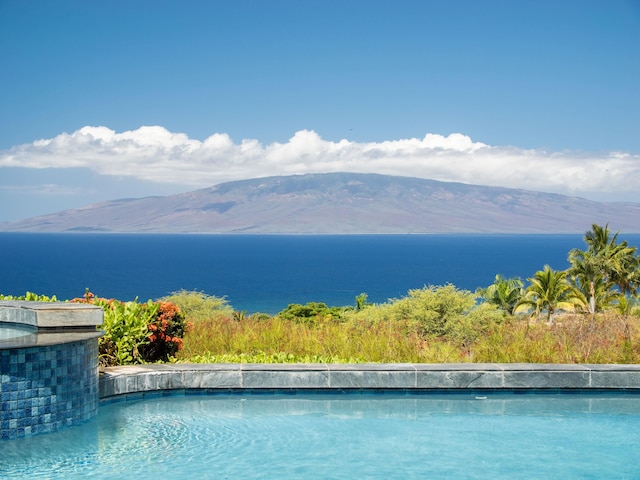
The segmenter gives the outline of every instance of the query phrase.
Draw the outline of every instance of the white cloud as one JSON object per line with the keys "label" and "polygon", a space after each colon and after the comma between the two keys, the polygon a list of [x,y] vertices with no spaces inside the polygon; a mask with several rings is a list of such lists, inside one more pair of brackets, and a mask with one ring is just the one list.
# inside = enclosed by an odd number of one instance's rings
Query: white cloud
{"label": "white cloud", "polygon": [[638,198],[636,193],[640,184],[640,155],[621,152],[598,153],[580,152],[558,152],[485,145],[459,133],[448,135],[426,134],[424,138],[413,138],[371,143],[359,143],[346,140],[335,142],[323,140],[315,131],[299,130],[285,143],[261,144],[258,140],[246,139],[236,144],[227,134],[217,133],[202,141],[195,140],[182,133],[173,133],[160,126],[146,126],[135,130],[118,133],[108,128],[86,126],[70,134],[64,133],[50,139],[39,140],[0,152],[0,167],[46,168],[85,167],[103,175],[126,176],[156,182],[204,187],[227,181],[275,175],[328,172],[366,172],[419,177],[440,180],[557,192],[604,199]]}

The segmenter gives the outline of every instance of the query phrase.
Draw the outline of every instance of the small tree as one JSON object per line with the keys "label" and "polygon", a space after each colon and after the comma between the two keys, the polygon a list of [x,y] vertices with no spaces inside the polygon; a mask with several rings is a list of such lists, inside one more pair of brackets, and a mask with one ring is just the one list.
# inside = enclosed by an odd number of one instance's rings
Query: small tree
{"label": "small tree", "polygon": [[496,306],[509,314],[513,314],[516,306],[524,295],[524,283],[518,278],[506,278],[498,273],[495,278],[494,283],[485,288],[479,289],[476,293],[483,298],[486,302]]}
{"label": "small tree", "polygon": [[366,293],[360,293],[362,294],[356,296],[355,299],[355,311],[357,312],[362,310],[368,306],[372,305],[371,304],[367,302],[368,296]]}
{"label": "small tree", "polygon": [[594,270],[596,275],[603,275],[606,281],[615,283],[622,294],[634,294],[640,286],[640,261],[636,255],[637,248],[628,245],[626,241],[618,241],[619,232],[612,234],[607,224],[604,228],[594,223],[591,230],[586,232],[584,238],[587,248],[584,252],[575,249],[570,252],[569,257],[572,268],[581,262],[591,263],[590,268]]}
{"label": "small tree", "polygon": [[557,310],[572,310],[577,302],[579,302],[579,296],[575,290],[567,281],[565,272],[553,270],[549,265],[545,265],[543,270],[536,272],[534,276],[529,278],[530,284],[526,289],[524,297],[519,301],[515,309],[516,312],[521,311],[533,310],[536,317],[543,311],[547,311],[547,320],[549,324],[553,324],[553,316]]}

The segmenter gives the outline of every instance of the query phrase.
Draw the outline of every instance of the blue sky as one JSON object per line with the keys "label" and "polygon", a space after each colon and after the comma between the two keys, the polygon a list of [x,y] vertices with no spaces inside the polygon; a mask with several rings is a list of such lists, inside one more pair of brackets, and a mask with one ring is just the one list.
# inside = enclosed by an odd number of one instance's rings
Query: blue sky
{"label": "blue sky", "polygon": [[383,1],[367,0],[90,1],[0,0],[0,221],[8,221],[113,198],[171,194],[242,178],[324,171],[366,171],[555,192],[608,201],[640,201],[640,0],[414,0]]}

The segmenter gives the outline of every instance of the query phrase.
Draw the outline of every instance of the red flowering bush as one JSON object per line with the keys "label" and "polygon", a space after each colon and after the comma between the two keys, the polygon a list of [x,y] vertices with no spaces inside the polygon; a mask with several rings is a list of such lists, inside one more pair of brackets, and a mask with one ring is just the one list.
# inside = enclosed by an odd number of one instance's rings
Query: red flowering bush
{"label": "red flowering bush", "polygon": [[144,360],[148,362],[167,361],[177,353],[182,348],[183,342],[183,337],[188,327],[184,314],[179,309],[176,305],[170,302],[161,302],[155,302],[158,307],[156,314],[148,325],[149,332],[148,337],[149,343],[143,346],[142,353]]}
{"label": "red flowering bush", "polygon": [[99,298],[87,290],[83,297],[70,300],[76,303],[87,303],[101,306],[104,311],[104,322],[99,328],[105,332],[104,336],[100,338],[99,343],[100,365],[108,366],[155,362],[166,362],[182,348],[182,339],[188,327],[185,317],[176,305],[170,302],[155,301],[150,300],[146,303],[132,302],[123,302],[112,299]]}

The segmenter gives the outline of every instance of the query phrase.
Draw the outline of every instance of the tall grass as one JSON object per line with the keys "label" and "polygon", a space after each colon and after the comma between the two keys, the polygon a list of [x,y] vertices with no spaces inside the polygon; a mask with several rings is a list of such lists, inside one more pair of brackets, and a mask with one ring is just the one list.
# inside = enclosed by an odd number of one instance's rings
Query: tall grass
{"label": "tall grass", "polygon": [[499,326],[488,335],[479,339],[473,347],[474,361],[481,362],[501,362],[512,363],[516,362],[537,363],[640,363],[640,318],[633,316],[625,316],[611,312],[596,316],[586,315],[572,315],[561,318],[552,325],[545,323],[530,323],[524,320],[512,319]]}
{"label": "tall grass", "polygon": [[249,316],[242,320],[220,315],[196,322],[184,337],[184,347],[178,354],[178,362],[208,362],[293,363],[299,362],[350,363],[374,362],[379,363],[438,363],[461,362],[514,363],[640,363],[640,323],[639,318],[608,314],[600,316],[569,316],[549,326],[546,322],[533,322],[523,319],[511,318],[471,344],[462,344],[439,338],[426,338],[393,322],[339,322],[325,320],[314,323],[300,323],[275,317],[264,319]]}
{"label": "tall grass", "polygon": [[230,361],[269,363],[320,362],[328,363],[397,362],[442,362],[461,361],[461,352],[454,346],[446,342],[438,341],[429,342],[417,334],[404,334],[398,331],[397,326],[387,322],[367,325],[360,323],[342,323],[326,320],[315,323],[299,323],[273,316],[265,320],[251,317],[239,321],[230,317],[219,316],[195,323],[184,339],[184,347],[177,357],[179,361],[205,362]]}
{"label": "tall grass", "polygon": [[[396,304],[384,304],[336,319],[328,315],[300,320],[260,315],[238,315],[221,299],[183,292],[170,299],[184,310],[192,325],[184,337],[183,347],[176,359],[182,362],[223,362],[278,363],[313,362],[332,363],[445,363],[458,362],[523,363],[640,363],[640,317],[636,315],[622,315],[612,311],[597,315],[558,315],[553,325],[521,316],[496,319],[496,312],[486,308],[475,308],[469,312],[451,317],[445,335],[437,335],[425,327],[424,321],[416,321],[415,315],[396,309]],[[447,299],[455,292],[444,290]],[[206,303],[214,308],[202,307],[199,303]]]}

